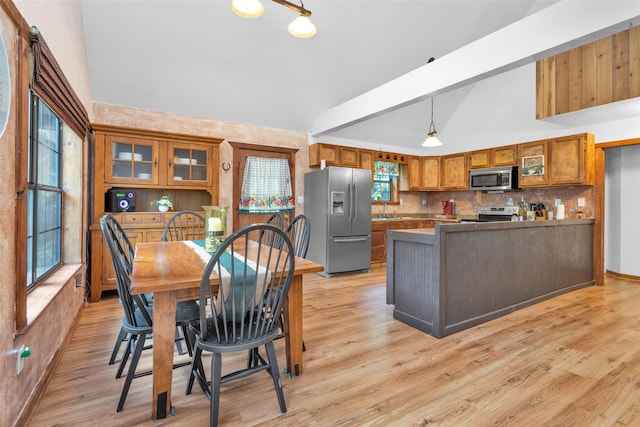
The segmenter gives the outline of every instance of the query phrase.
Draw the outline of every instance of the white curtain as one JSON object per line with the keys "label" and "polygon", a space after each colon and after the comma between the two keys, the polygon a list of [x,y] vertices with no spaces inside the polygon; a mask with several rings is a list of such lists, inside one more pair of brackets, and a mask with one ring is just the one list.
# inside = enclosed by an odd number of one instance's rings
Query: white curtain
{"label": "white curtain", "polygon": [[289,165],[287,159],[265,158],[247,156],[244,172],[239,210],[246,212],[271,212],[283,210],[289,210],[294,208]]}

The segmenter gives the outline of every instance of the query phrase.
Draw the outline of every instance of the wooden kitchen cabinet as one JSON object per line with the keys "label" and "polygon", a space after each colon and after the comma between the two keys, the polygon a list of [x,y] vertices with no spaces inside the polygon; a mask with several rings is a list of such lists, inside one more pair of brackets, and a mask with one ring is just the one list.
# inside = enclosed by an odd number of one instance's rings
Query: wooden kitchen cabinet
{"label": "wooden kitchen cabinet", "polygon": [[[521,158],[520,163],[521,167],[519,171],[519,187],[536,187],[548,185],[549,181],[548,164],[550,160],[548,154],[548,140],[542,140],[520,144],[520,154]],[[529,160],[537,163],[538,159],[543,160],[543,173],[540,175],[529,175],[526,169],[521,166]]]}
{"label": "wooden kitchen cabinet", "polygon": [[440,157],[436,156],[421,157],[421,189],[434,191],[440,189],[440,164],[441,162]]}
{"label": "wooden kitchen cabinet", "polygon": [[397,220],[390,220],[384,220],[372,221],[371,255],[371,264],[382,264],[386,262],[386,234],[387,230],[424,228],[434,228],[434,221],[425,219]]}
{"label": "wooden kitchen cabinet", "polygon": [[483,150],[479,150],[473,151],[469,153],[469,169],[480,168],[486,168],[491,167],[491,152],[488,148]]}
{"label": "wooden kitchen cabinet", "polygon": [[491,149],[491,167],[512,166],[517,166],[519,159],[519,149],[518,145],[511,145],[507,146],[496,147]]}
{"label": "wooden kitchen cabinet", "polygon": [[469,169],[480,168],[484,168],[508,166],[514,166],[518,165],[518,145],[511,145],[473,151],[469,153]]}
{"label": "wooden kitchen cabinet", "polygon": [[543,175],[530,176],[526,175],[526,169],[521,168],[519,180],[522,187],[558,186],[569,185],[594,185],[594,156],[595,148],[593,135],[586,133],[520,144],[520,164],[526,163],[528,157],[536,159],[542,156],[544,160]]}
{"label": "wooden kitchen cabinet", "polygon": [[551,185],[593,185],[594,181],[594,139],[593,135],[587,134],[579,134],[550,140],[548,146],[550,161],[548,170],[549,172],[549,180]]}
{"label": "wooden kitchen cabinet", "polygon": [[439,190],[440,178],[440,157],[436,156],[424,156],[420,157],[414,156],[408,156],[409,190],[416,191]]}
{"label": "wooden kitchen cabinet", "polygon": [[369,170],[373,171],[374,162],[373,151],[367,150],[360,150],[360,163],[359,167],[362,169]]}
{"label": "wooden kitchen cabinet", "polygon": [[457,154],[441,156],[441,188],[445,190],[460,189],[468,189],[468,176],[467,157],[466,153],[459,153]]}
{"label": "wooden kitchen cabinet", "polygon": [[[309,146],[309,166],[320,166],[323,159],[327,166],[337,166],[357,168],[361,168],[360,153],[361,150],[357,148],[321,143],[317,143]],[[373,153],[371,152],[371,158],[373,157]],[[373,168],[371,165],[371,171]]]}

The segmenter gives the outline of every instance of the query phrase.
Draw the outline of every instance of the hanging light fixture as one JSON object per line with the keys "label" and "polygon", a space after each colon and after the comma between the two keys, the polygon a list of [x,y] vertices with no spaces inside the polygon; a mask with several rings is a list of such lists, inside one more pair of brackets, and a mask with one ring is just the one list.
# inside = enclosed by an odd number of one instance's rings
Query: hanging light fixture
{"label": "hanging light fixture", "polygon": [[428,136],[426,140],[420,145],[423,147],[437,147],[442,145],[442,142],[436,137],[437,131],[436,131],[433,119],[433,96],[431,99],[431,120],[429,130],[427,134]]}
{"label": "hanging light fixture", "polygon": [[232,0],[231,5],[232,11],[237,15],[243,17],[256,18],[262,15],[264,11],[264,7],[260,0]]}
{"label": "hanging light fixture", "polygon": [[[286,0],[271,0],[274,2],[284,6],[301,14],[288,25],[288,31],[292,36],[300,38],[308,38],[312,37],[317,33],[317,29],[310,19],[311,11],[304,8],[304,4],[300,1],[300,6],[292,3]],[[254,18],[262,15],[264,11],[264,7],[259,0],[232,0],[231,6],[234,13],[240,16]]]}

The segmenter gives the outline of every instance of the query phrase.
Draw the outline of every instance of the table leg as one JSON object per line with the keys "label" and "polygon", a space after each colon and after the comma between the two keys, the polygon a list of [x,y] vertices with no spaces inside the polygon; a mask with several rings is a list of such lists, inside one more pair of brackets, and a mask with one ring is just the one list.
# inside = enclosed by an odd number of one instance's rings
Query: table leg
{"label": "table leg", "polygon": [[302,275],[295,275],[284,306],[284,326],[285,340],[287,359],[287,372],[290,377],[300,375],[303,371],[302,345],[303,341],[302,336],[302,317],[303,313],[302,304],[302,295],[303,285]]}
{"label": "table leg", "polygon": [[165,418],[171,414],[171,395],[173,364],[173,350],[175,343],[175,327],[176,305],[177,298],[175,292],[154,292],[153,309],[153,409],[152,419],[155,420]]}

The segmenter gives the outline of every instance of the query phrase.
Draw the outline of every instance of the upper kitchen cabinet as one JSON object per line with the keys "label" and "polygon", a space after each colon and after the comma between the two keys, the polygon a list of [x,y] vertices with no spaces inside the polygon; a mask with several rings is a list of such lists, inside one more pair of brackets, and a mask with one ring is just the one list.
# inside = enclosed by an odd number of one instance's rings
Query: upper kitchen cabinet
{"label": "upper kitchen cabinet", "polygon": [[521,168],[520,166],[519,187],[535,187],[548,185],[549,181],[549,175],[546,170],[546,164],[549,163],[548,148],[548,140],[543,140],[520,144]]}
{"label": "upper kitchen cabinet", "polygon": [[551,185],[593,185],[594,181],[594,155],[595,147],[594,136],[589,134],[578,134],[554,139],[549,141],[549,155],[550,159],[549,178]]}
{"label": "upper kitchen cabinet", "polygon": [[327,166],[338,166],[358,168],[360,167],[360,150],[357,148],[320,143],[316,143],[309,147],[309,166],[320,166],[323,159]]}
{"label": "upper kitchen cabinet", "polygon": [[492,167],[511,166],[517,166],[519,159],[519,155],[518,145],[511,145],[507,146],[497,147],[491,149],[491,161]]}
{"label": "upper kitchen cabinet", "polygon": [[436,156],[425,156],[421,157],[413,156],[408,156],[408,190],[413,191],[436,191],[440,189],[440,157]]}
{"label": "upper kitchen cabinet", "polygon": [[441,157],[441,187],[443,190],[464,189],[468,189],[468,178],[467,153],[460,153]]}
{"label": "upper kitchen cabinet", "polygon": [[518,164],[518,145],[508,145],[510,146],[505,146],[473,151],[469,153],[469,169],[508,166],[514,166]]}
{"label": "upper kitchen cabinet", "polygon": [[521,165],[519,182],[521,187],[536,187],[550,185],[556,186],[569,185],[594,185],[594,136],[590,134],[578,134],[563,137],[520,144]]}
{"label": "upper kitchen cabinet", "polygon": [[374,160],[374,155],[372,151],[368,150],[360,150],[360,166],[358,166],[362,169],[368,170],[372,170],[373,172]]}

